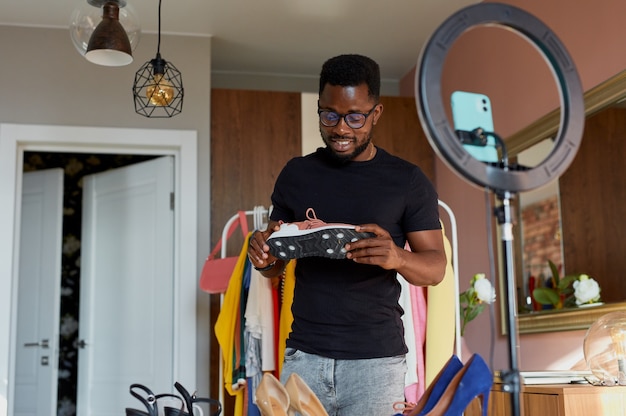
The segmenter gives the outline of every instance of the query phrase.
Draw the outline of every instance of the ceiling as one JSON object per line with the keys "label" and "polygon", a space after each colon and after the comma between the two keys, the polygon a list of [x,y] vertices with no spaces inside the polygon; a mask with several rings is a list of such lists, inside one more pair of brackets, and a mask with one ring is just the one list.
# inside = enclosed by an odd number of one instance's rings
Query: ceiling
{"label": "ceiling", "polygon": [[[212,37],[212,71],[223,73],[248,74],[282,74],[296,76],[317,77],[322,63],[329,57],[343,53],[358,53],[367,55],[380,62],[382,79],[389,81],[399,80],[415,66],[422,46],[432,32],[449,16],[461,8],[477,2],[471,0],[225,0],[163,0],[161,8],[161,33]],[[0,25],[68,28],[71,14],[75,7],[84,5],[85,0],[0,0]],[[137,15],[143,32],[156,33],[158,25],[158,0],[127,0]]]}

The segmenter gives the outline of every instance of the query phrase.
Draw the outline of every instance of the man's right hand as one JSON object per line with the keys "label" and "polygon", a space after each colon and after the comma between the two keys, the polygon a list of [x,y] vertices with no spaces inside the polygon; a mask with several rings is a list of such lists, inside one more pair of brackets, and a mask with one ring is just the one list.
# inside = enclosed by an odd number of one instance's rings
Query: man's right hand
{"label": "man's right hand", "polygon": [[284,264],[283,260],[279,260],[270,253],[269,252],[269,247],[266,243],[266,241],[273,232],[277,231],[280,227],[279,223],[275,221],[270,221],[266,230],[263,231],[259,230],[255,231],[250,237],[248,248],[248,257],[254,267],[258,270],[268,272],[274,268],[273,266],[280,262],[282,267]]}

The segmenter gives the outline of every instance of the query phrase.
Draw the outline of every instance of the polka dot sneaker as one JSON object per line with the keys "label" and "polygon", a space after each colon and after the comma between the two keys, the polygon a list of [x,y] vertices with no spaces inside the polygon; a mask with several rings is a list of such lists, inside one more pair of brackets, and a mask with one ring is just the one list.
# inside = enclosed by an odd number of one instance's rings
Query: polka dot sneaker
{"label": "polka dot sneaker", "polygon": [[365,232],[357,232],[354,225],[344,224],[330,224],[318,219],[313,209],[309,208],[306,213],[307,221],[281,224],[280,229],[272,234],[266,242],[270,248],[270,253],[278,258],[287,260],[308,257],[323,257],[335,259],[344,259],[347,253],[344,247],[347,243],[356,241],[360,239],[374,237],[376,234]]}

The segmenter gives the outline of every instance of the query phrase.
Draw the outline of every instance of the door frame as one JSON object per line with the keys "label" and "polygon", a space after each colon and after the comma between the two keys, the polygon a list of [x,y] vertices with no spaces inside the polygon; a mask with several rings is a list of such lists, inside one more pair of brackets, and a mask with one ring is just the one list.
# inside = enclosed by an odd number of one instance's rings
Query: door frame
{"label": "door frame", "polygon": [[174,262],[174,376],[182,385],[196,385],[196,317],[197,269],[197,132],[189,130],[143,129],[9,124],[0,122],[0,208],[0,416],[5,416],[12,413],[15,347],[19,250],[23,156],[26,151],[165,155],[175,156],[175,177]]}

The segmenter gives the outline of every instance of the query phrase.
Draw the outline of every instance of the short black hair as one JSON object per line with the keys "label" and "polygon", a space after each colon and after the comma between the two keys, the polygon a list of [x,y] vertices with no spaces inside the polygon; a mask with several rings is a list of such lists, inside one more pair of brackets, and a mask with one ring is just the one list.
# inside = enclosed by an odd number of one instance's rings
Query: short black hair
{"label": "short black hair", "polygon": [[371,98],[378,102],[380,95],[380,71],[379,66],[375,61],[368,57],[356,54],[344,54],[329,59],[323,64],[320,76],[319,91],[320,96],[326,84],[338,86],[357,86],[365,83],[368,87],[368,93]]}

